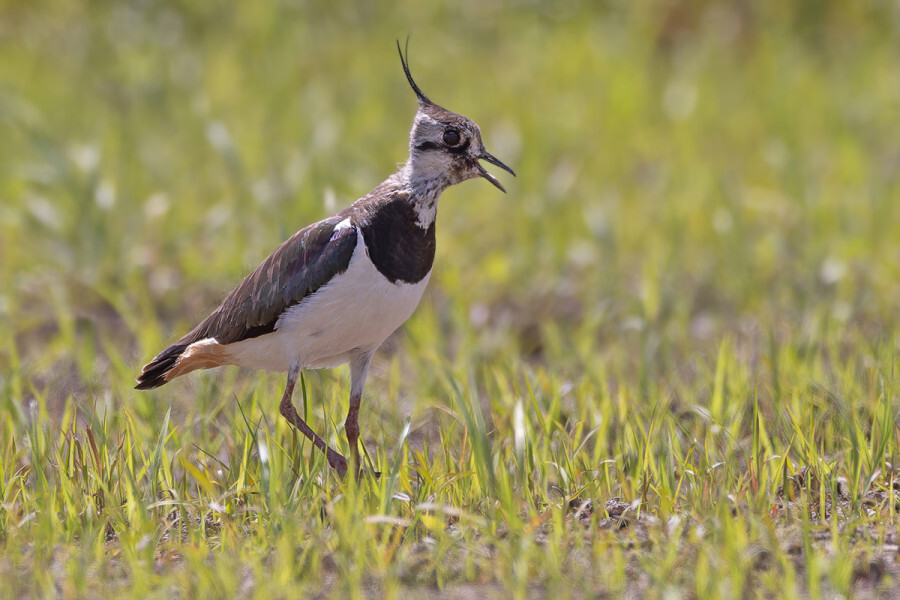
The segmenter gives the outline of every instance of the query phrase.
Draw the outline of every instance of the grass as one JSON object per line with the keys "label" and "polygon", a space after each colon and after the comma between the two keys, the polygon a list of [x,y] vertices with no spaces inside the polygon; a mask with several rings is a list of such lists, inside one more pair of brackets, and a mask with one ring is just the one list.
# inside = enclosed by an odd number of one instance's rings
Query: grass
{"label": "grass", "polygon": [[[315,3],[5,3],[0,10],[0,491],[0,597],[527,597],[557,596],[822,597],[897,594],[898,332],[900,285],[898,11],[891,3],[610,3],[606,5],[467,2],[342,10]],[[339,481],[328,475],[323,458],[289,429],[276,410],[285,377],[229,370],[192,375],[148,394],[131,391],[139,366],[193,324],[288,234],[363,195],[403,161],[414,104],[392,44],[409,33],[412,72],[429,97],[480,122],[487,148],[519,173],[505,197],[485,182],[469,182],[447,191],[441,200],[436,268],[422,306],[373,363],[360,421],[369,460],[382,478]],[[346,369],[305,374],[305,407],[314,428],[345,452]]]}

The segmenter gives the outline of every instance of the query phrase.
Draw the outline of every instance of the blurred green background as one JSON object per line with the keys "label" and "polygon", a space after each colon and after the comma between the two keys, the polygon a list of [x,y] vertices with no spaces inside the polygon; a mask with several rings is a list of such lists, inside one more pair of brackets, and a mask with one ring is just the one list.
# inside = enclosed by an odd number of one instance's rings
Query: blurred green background
{"label": "blurred green background", "polygon": [[362,196],[403,162],[415,102],[401,72],[393,41],[410,36],[411,68],[426,94],[481,124],[487,148],[518,171],[505,197],[480,181],[450,189],[441,201],[436,273],[424,308],[448,323],[445,341],[473,335],[481,352],[513,351],[566,368],[572,347],[548,348],[548,338],[580,338],[586,353],[619,355],[634,331],[649,330],[662,357],[668,344],[692,353],[728,333],[754,338],[784,329],[827,328],[889,338],[896,323],[900,280],[900,218],[898,212],[900,97],[896,2],[827,2],[452,2],[336,7],[329,3],[148,2],[5,2],[0,13],[0,253],[0,315],[6,335],[0,366],[42,375],[68,387],[105,385],[102,367],[73,375],[69,343],[88,344],[135,366],[196,321],[288,234]]}
{"label": "blurred green background", "polygon": [[[769,455],[788,453],[802,423],[811,425],[810,444],[840,472],[864,482],[897,448],[883,445],[864,469],[857,444],[885,398],[892,436],[900,291],[900,4],[894,1],[736,1],[558,2],[473,0],[425,3],[211,2],[1,2],[0,11],[0,433],[10,464],[27,461],[16,449],[37,415],[46,428],[63,414],[136,428],[152,446],[169,405],[177,422],[203,429],[194,445],[215,455],[242,426],[234,401],[253,397],[273,423],[283,378],[230,371],[192,376],[147,395],[130,390],[139,366],[206,315],[236,283],[292,232],[360,198],[404,161],[416,101],[403,76],[394,41],[409,38],[410,66],[418,84],[434,101],[479,123],[487,149],[516,170],[517,178],[498,172],[508,195],[479,179],[447,190],[438,207],[438,254],[429,290],[415,316],[377,358],[360,422],[368,445],[393,447],[405,416],[412,413],[415,447],[451,401],[443,370],[467,378],[496,429],[496,447],[511,449],[511,414],[526,381],[538,391],[534,406],[553,414],[563,438],[575,422],[602,427],[592,457],[610,456],[621,473],[603,482],[603,492],[634,498],[643,473],[628,469],[646,459],[663,466],[700,439],[710,441],[705,467],[729,460],[720,498],[742,485],[746,465],[730,440],[748,440],[755,399],[770,428]],[[309,377],[313,397],[326,397],[330,419],[340,422],[346,401],[346,373],[339,370]],[[641,438],[626,425],[661,413],[670,436]],[[548,478],[534,484],[550,499]]]}

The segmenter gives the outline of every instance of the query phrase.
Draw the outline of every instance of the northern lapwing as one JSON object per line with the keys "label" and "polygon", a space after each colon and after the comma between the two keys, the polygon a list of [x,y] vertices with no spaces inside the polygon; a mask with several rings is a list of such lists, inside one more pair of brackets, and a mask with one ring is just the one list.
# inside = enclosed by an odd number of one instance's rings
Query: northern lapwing
{"label": "northern lapwing", "polygon": [[372,191],[336,215],[303,228],[281,245],[235,288],[206,319],[143,367],[136,389],[153,389],[194,370],[230,365],[288,373],[280,408],[281,415],[326,454],[328,464],[342,476],[348,471],[347,459],[332,449],[303,421],[291,402],[297,378],[303,369],[328,368],[350,363],[350,397],[345,429],[355,469],[359,473],[358,413],[370,363],[375,350],[413,314],[431,275],[435,249],[435,221],[438,196],[449,186],[481,176],[505,193],[502,184],[478,162],[483,160],[515,175],[514,171],[485,150],[477,123],[434,104],[416,85],[398,41],[397,47],[404,73],[419,102],[411,131],[408,162]]}

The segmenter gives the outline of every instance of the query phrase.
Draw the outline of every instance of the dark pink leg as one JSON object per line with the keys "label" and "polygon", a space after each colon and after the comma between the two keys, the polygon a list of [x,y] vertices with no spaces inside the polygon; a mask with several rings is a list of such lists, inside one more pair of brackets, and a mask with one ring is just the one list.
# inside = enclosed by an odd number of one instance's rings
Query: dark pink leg
{"label": "dark pink leg", "polygon": [[320,450],[325,453],[329,465],[336,470],[342,478],[347,472],[347,461],[342,455],[328,447],[324,440],[316,434],[300,416],[293,405],[291,400],[297,378],[300,372],[299,368],[292,368],[288,376],[287,385],[280,404],[280,411],[287,421],[311,441]]}

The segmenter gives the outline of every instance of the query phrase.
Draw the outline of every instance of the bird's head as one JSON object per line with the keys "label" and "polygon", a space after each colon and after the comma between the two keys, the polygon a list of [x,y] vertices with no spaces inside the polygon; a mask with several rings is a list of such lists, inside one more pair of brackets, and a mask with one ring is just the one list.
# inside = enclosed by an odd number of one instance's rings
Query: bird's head
{"label": "bird's head", "polygon": [[483,177],[505,193],[499,181],[480,164],[481,160],[499,167],[515,176],[514,171],[488,152],[483,145],[479,126],[471,120],[441,107],[430,101],[414,82],[398,41],[398,50],[406,77],[417,97],[419,105],[410,136],[410,159],[408,164],[415,177],[442,180],[451,185],[477,177]]}

